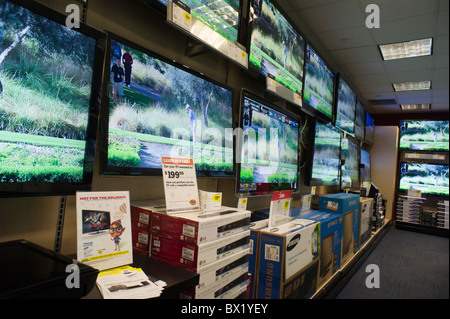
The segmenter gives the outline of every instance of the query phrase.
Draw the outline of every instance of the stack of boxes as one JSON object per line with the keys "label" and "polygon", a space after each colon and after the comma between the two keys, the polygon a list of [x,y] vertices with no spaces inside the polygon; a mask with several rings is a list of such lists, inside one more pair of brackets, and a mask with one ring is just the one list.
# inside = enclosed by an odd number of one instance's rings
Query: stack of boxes
{"label": "stack of boxes", "polygon": [[360,204],[359,233],[359,245],[360,249],[370,238],[372,233],[372,218],[374,202],[373,198],[360,197]]}
{"label": "stack of boxes", "polygon": [[449,229],[449,201],[447,200],[441,200],[443,201],[438,201],[437,224],[437,227],[441,227],[444,228]]}
{"label": "stack of boxes", "polygon": [[382,193],[376,193],[374,196],[373,214],[372,217],[372,231],[376,232],[377,231],[384,225],[385,221],[385,207]]}
{"label": "stack of boxes", "polygon": [[400,195],[398,199],[397,206],[397,215],[396,217],[398,221],[421,224],[420,223],[424,200],[426,198],[420,197],[406,196]]}

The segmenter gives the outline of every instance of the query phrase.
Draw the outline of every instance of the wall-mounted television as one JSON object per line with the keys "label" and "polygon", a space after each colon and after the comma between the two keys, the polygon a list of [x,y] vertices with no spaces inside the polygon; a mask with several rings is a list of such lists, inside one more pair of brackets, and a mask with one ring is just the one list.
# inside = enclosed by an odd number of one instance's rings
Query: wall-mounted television
{"label": "wall-mounted television", "polygon": [[[105,74],[110,80],[105,82],[102,112],[101,131],[101,175],[162,175],[162,156],[185,157],[194,159],[197,176],[234,176],[233,119],[233,91],[191,70],[115,35],[109,34],[107,60]],[[130,68],[126,61],[131,58],[133,62]]]}
{"label": "wall-mounted television", "polygon": [[356,94],[341,76],[339,77],[337,88],[336,116],[335,122],[335,126],[340,129],[350,134],[354,134],[355,111],[356,105]]}
{"label": "wall-mounted television", "polygon": [[328,67],[319,55],[318,55],[308,43],[306,50],[305,65],[305,74],[303,96],[303,101],[307,103],[307,104],[323,114],[329,119],[331,120],[333,115],[334,88],[334,74]]}
{"label": "wall-mounted television", "polygon": [[91,184],[95,149],[105,44],[106,35],[81,23],[79,28],[68,29],[65,25],[66,17],[33,1],[9,1],[1,0],[0,5],[0,179],[0,196],[59,195],[75,194],[76,190],[90,190]]}
{"label": "wall-mounted television", "polygon": [[374,141],[374,120],[370,113],[366,112],[365,121],[365,142],[372,144]]}
{"label": "wall-mounted television", "polygon": [[355,118],[355,137],[360,140],[364,140],[365,136],[365,116],[366,112],[364,107],[360,101],[357,101],[356,107]]}
{"label": "wall-mounted television", "polygon": [[286,15],[279,10],[273,3],[267,0],[250,0],[250,39],[249,68],[255,70],[264,76],[272,75],[276,81],[296,93],[301,94],[303,85],[303,75],[305,46],[305,42],[302,36],[298,33],[293,25],[287,20]]}
{"label": "wall-mounted television", "polygon": [[316,120],[314,132],[311,136],[313,143],[313,149],[311,163],[307,173],[308,173],[307,180],[308,185],[312,186],[331,185],[339,185],[340,181],[340,161],[341,133],[342,132],[330,124],[323,124],[317,121]]}
{"label": "wall-mounted television", "polygon": [[399,191],[406,193],[409,189],[420,190],[422,194],[426,195],[443,196],[449,196],[449,165],[444,165],[421,163],[402,162],[400,168]]}
{"label": "wall-mounted television", "polygon": [[368,151],[361,149],[360,154],[360,176],[361,184],[364,182],[370,182],[371,180],[370,161],[370,154]]}
{"label": "wall-mounted television", "polygon": [[296,115],[246,90],[242,90],[241,94],[240,115],[240,134],[236,149],[236,164],[237,170],[236,193],[240,196],[249,196],[266,195],[278,190],[289,190],[298,191],[299,171],[299,159],[298,154],[300,118]]}
{"label": "wall-mounted television", "polygon": [[449,120],[444,121],[402,121],[400,124],[400,135],[399,148],[402,149],[416,150],[431,151],[449,151]]}
{"label": "wall-mounted television", "polygon": [[359,178],[359,147],[357,142],[347,137],[341,139],[341,161],[341,188],[346,189],[359,189],[360,185]]}

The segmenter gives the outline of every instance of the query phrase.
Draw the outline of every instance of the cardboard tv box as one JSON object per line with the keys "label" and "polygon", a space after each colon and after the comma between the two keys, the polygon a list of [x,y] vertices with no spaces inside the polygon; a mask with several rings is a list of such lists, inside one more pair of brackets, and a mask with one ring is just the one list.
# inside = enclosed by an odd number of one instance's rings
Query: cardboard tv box
{"label": "cardboard tv box", "polygon": [[199,211],[174,215],[168,215],[164,213],[154,212],[152,214],[151,230],[153,234],[157,234],[168,238],[180,240],[198,244],[209,242],[222,238],[246,231],[250,229],[250,211],[223,206],[218,213],[204,214]]}
{"label": "cardboard tv box", "polygon": [[155,234],[153,234],[151,241],[151,255],[154,257],[159,257],[173,261],[189,268],[194,271],[234,254],[249,249],[250,229],[237,234],[219,239],[211,242],[204,243],[199,245],[186,241],[182,241],[169,238]]}
{"label": "cardboard tv box", "polygon": [[284,284],[296,275],[308,265],[320,256],[320,223],[310,220],[300,218],[296,218],[289,222],[276,227],[266,228],[261,230],[260,241],[259,264],[257,286],[257,298],[264,298],[273,299],[280,298],[282,295]]}
{"label": "cardboard tv box", "polygon": [[340,269],[343,222],[342,216],[343,215],[318,211],[313,211],[302,216],[302,218],[313,220],[321,223],[320,230],[321,235],[320,240],[321,245],[320,252],[320,262],[318,282],[318,287],[324,284],[336,271]]}
{"label": "cardboard tv box", "polygon": [[370,198],[362,197],[360,199],[360,207],[359,230],[359,247],[361,248],[370,238],[372,234],[371,230],[372,228],[372,219],[374,199]]}
{"label": "cardboard tv box", "polygon": [[360,195],[358,194],[344,193],[335,193],[337,194],[323,195],[319,197],[319,210],[325,212],[341,214],[343,218],[342,246],[341,251],[341,266],[345,265],[359,249],[358,242],[359,244],[359,223]]}
{"label": "cardboard tv box", "polygon": [[249,291],[249,299],[253,299],[256,295],[255,289],[258,276],[259,262],[260,233],[260,230],[268,227],[269,219],[260,220],[250,223],[250,237],[249,246],[250,250],[249,255],[249,268],[248,272],[251,274],[250,281],[249,286],[250,284]]}
{"label": "cardboard tv box", "polygon": [[133,227],[140,228],[149,231],[151,230],[151,216],[152,212],[158,212],[165,211],[166,206],[165,205],[165,200],[161,199],[155,200],[148,200],[132,201],[130,204],[131,222]]}

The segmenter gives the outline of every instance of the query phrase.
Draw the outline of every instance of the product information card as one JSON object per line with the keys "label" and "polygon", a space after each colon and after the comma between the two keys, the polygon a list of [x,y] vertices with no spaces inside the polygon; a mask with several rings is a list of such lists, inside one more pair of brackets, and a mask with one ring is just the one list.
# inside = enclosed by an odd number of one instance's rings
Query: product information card
{"label": "product information card", "polygon": [[194,159],[188,158],[162,157],[162,168],[167,214],[172,214],[191,211],[200,209],[199,196],[195,167],[193,160]]}
{"label": "product information card", "polygon": [[100,270],[108,269],[133,263],[131,224],[129,191],[113,191],[111,192],[76,192],[76,199],[77,225],[77,259],[84,263]]}
{"label": "product information card", "polygon": [[274,227],[290,220],[291,219],[290,214],[291,199],[293,191],[278,191],[273,194],[271,201],[269,216],[269,223],[268,227]]}

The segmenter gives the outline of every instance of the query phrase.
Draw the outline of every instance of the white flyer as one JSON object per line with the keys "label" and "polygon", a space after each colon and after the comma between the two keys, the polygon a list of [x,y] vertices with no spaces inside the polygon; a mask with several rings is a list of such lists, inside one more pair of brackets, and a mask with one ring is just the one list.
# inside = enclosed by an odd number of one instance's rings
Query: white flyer
{"label": "white flyer", "polygon": [[100,270],[108,269],[133,263],[133,258],[130,209],[129,191],[112,191],[110,192],[76,192],[76,199],[77,225],[77,259],[84,263]]}
{"label": "white flyer", "polygon": [[199,195],[196,176],[195,165],[192,158],[162,157],[162,168],[167,214],[172,214],[191,211],[200,209]]}
{"label": "white flyer", "polygon": [[270,205],[269,218],[269,222],[268,227],[274,227],[283,223],[285,223],[291,219],[290,215],[290,211],[291,201],[293,191],[277,191],[273,193]]}

